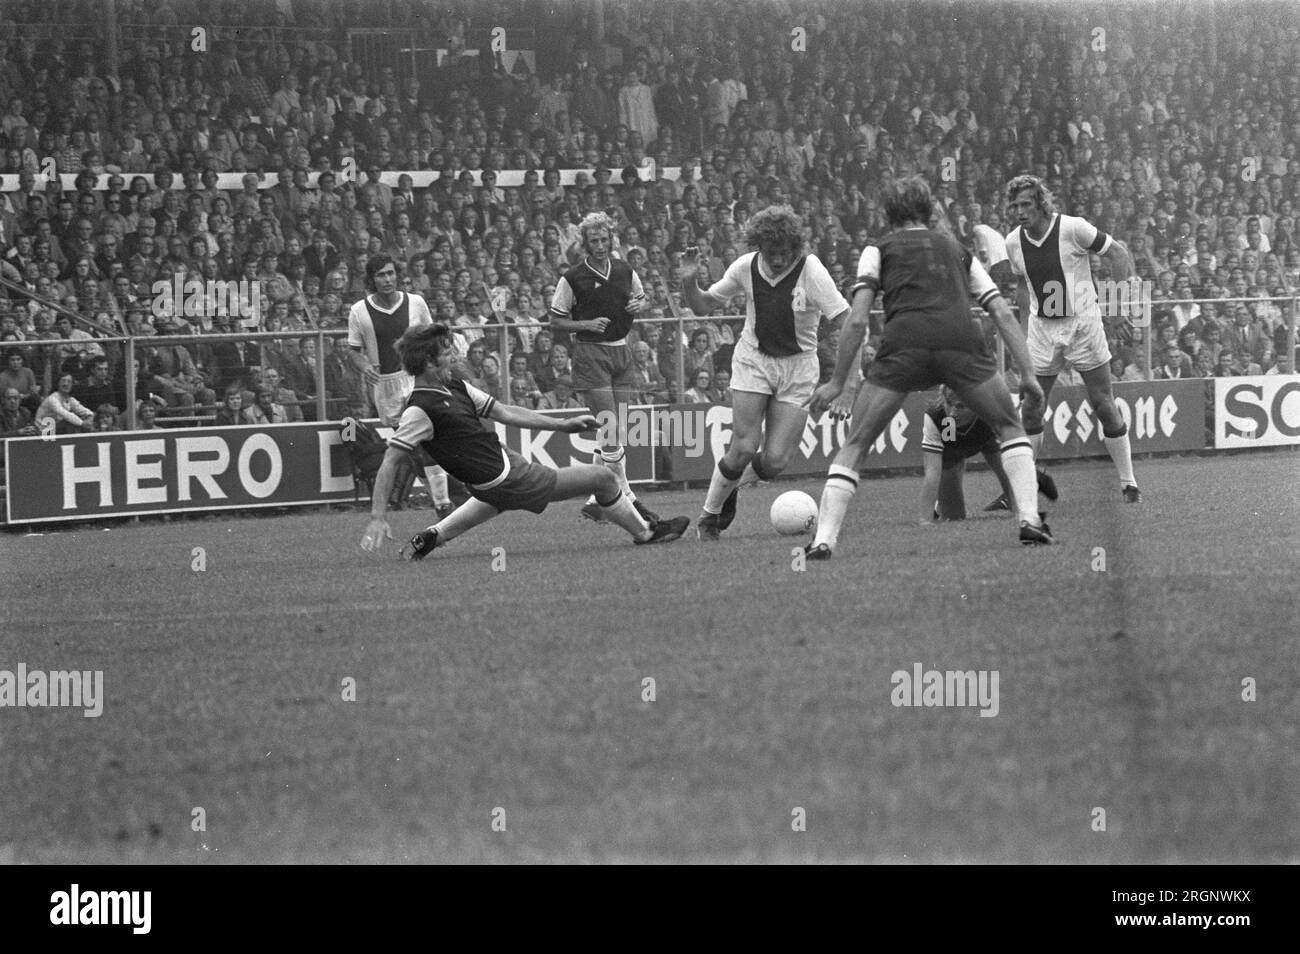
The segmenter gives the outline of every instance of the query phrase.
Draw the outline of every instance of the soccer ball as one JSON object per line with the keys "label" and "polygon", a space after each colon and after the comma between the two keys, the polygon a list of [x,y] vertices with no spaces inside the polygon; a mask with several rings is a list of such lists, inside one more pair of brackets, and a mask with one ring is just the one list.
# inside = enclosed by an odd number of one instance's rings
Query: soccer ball
{"label": "soccer ball", "polygon": [[817,504],[811,496],[801,491],[788,491],[783,493],[773,502],[770,512],[771,523],[779,534],[789,536],[799,535],[811,531],[816,523],[818,512]]}

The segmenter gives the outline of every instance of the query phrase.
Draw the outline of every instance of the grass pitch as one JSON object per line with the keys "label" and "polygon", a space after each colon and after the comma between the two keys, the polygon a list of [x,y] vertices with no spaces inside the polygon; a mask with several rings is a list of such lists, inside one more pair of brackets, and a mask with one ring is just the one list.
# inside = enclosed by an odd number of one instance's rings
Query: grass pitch
{"label": "grass pitch", "polygon": [[[1145,502],[1125,507],[1108,462],[1054,467],[1063,500],[1050,516],[1060,547],[1021,549],[1008,515],[924,528],[911,524],[920,478],[863,481],[833,562],[792,570],[792,541],[770,530],[766,510],[779,491],[797,488],[819,496],[820,481],[783,482],[742,492],[739,521],[720,543],[635,547],[616,529],[580,522],[577,501],[555,505],[543,516],[507,514],[416,565],[361,552],[362,511],[127,524],[0,537],[4,584],[0,668],[104,670],[105,706],[99,719],[68,709],[0,709],[0,859],[23,862],[692,861],[1293,861],[1300,857],[1299,604],[1300,455],[1280,453],[1138,462]],[[891,704],[891,673],[922,668],[999,672],[999,714],[981,719],[976,708],[900,708]],[[703,492],[649,494],[659,513],[697,515]],[[968,504],[977,509],[997,492],[988,473],[967,477]],[[426,512],[394,514],[399,540],[425,523]],[[1242,701],[1246,678],[1257,681],[1257,701]],[[801,808],[807,831],[791,830]]]}

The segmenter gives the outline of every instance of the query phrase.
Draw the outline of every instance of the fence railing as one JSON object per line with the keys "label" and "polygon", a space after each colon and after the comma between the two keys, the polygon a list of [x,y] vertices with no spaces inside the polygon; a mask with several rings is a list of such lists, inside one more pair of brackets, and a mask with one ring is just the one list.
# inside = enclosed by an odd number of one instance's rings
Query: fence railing
{"label": "fence railing", "polygon": [[[314,342],[312,366],[314,393],[290,403],[310,409],[316,420],[332,420],[331,411],[346,405],[346,395],[330,391],[325,364],[332,349],[346,346],[347,328],[336,327],[190,335],[110,336],[77,339],[53,338],[0,343],[4,353],[11,349],[42,355],[42,385],[46,394],[53,390],[62,367],[56,357],[61,354],[79,351],[102,351],[121,362],[114,375],[124,386],[126,422],[135,429],[138,392],[134,361],[141,360],[142,369],[155,349],[181,344],[193,357],[209,353],[212,345],[229,342],[255,348],[256,363],[246,359],[234,369],[239,380],[247,381],[255,368],[263,372],[283,358],[282,341]],[[692,332],[713,324],[743,322],[743,315],[682,316],[638,319],[638,325],[658,324],[661,328],[660,337],[671,334],[672,374],[666,381],[679,399],[691,385],[686,379],[686,363]],[[511,355],[534,351],[512,349],[512,336],[523,331],[529,339],[542,331],[551,331],[549,323],[492,322],[472,329],[453,325],[454,333],[476,332],[491,342],[499,364],[499,400],[515,404],[509,363]],[[1300,312],[1300,298],[1275,298],[1269,301],[1282,304],[1287,331],[1286,354],[1294,357],[1297,345],[1297,316]],[[196,403],[191,407],[198,413],[159,420],[196,421],[214,414],[223,400],[220,391],[228,382],[216,378],[205,382],[215,395],[215,403]],[[1259,303],[1259,298],[1157,300],[1155,310],[1182,305],[1222,305]],[[1146,363],[1144,379],[1154,379],[1150,315],[1137,322]],[[662,361],[669,349],[660,344],[653,347],[651,361],[664,372]],[[1000,368],[1007,368],[1005,347],[999,335],[996,344]],[[200,366],[199,370],[215,377],[218,370]],[[184,403],[171,409],[184,412],[192,406]],[[972,309],[972,314],[983,315],[981,309]],[[50,307],[62,310],[55,302]]]}

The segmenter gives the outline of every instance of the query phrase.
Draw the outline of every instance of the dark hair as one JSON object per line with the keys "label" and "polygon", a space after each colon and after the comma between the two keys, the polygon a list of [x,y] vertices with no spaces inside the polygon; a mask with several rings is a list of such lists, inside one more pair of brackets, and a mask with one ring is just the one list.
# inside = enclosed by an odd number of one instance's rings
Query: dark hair
{"label": "dark hair", "polygon": [[409,373],[417,376],[423,373],[431,362],[436,362],[444,353],[453,348],[451,334],[447,326],[440,323],[408,329],[395,344],[405,370]]}
{"label": "dark hair", "polygon": [[396,264],[394,260],[390,255],[384,254],[379,254],[372,257],[368,258],[365,266],[366,278],[365,284],[368,289],[375,290],[374,277],[376,273],[391,264],[396,271]]}
{"label": "dark hair", "polygon": [[797,255],[803,250],[804,244],[801,219],[789,205],[772,205],[754,214],[745,225],[745,239],[749,247],[758,251],[773,250],[789,250],[792,255]]}
{"label": "dark hair", "polygon": [[930,189],[925,180],[918,176],[910,176],[898,180],[884,188],[884,209],[888,225],[892,228],[899,228],[909,222],[913,222],[926,225],[932,220],[933,204]]}

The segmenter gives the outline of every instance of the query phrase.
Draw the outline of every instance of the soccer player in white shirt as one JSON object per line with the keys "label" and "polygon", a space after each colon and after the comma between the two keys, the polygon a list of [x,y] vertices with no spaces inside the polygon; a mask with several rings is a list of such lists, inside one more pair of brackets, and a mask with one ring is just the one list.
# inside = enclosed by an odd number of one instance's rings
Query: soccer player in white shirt
{"label": "soccer player in white shirt", "polygon": [[1114,402],[1111,380],[1109,348],[1088,255],[1094,252],[1111,263],[1116,280],[1128,280],[1134,273],[1133,261],[1126,248],[1083,218],[1056,213],[1053,198],[1040,178],[1023,174],[1012,179],[1006,189],[1009,214],[1017,225],[1005,240],[1006,250],[1018,283],[1017,298],[1022,316],[1028,315],[1027,342],[1043,397],[1027,394],[1020,412],[1037,460],[1041,451],[1044,409],[1057,375],[1069,364],[1078,370],[1088,391],[1088,399],[1102,427],[1103,442],[1117,469],[1125,502],[1140,502],[1140,493],[1134,478],[1128,430]]}
{"label": "soccer player in white shirt", "polygon": [[[382,425],[396,428],[414,384],[413,376],[403,369],[395,344],[409,328],[434,324],[425,299],[398,290],[396,267],[392,258],[385,254],[369,258],[366,265],[367,284],[371,293],[351,306],[348,319],[348,344],[365,358],[364,374]],[[439,516],[450,514],[452,508],[445,469],[427,460],[423,470],[432,502]]]}
{"label": "soccer player in white shirt", "polygon": [[753,251],[736,258],[719,281],[705,291],[696,283],[699,269],[696,255],[686,259],[681,275],[686,303],[696,314],[704,316],[740,293],[747,297],[747,317],[732,357],[733,435],[727,451],[715,468],[696,530],[700,540],[715,541],[734,519],[739,486],[755,480],[770,480],[783,471],[802,438],[807,418],[807,406],[818,384],[817,331],[823,318],[839,322],[850,310],[826,268],[814,254],[805,254],[801,220],[789,206],[770,206],[756,213],[747,223],[745,237]]}

